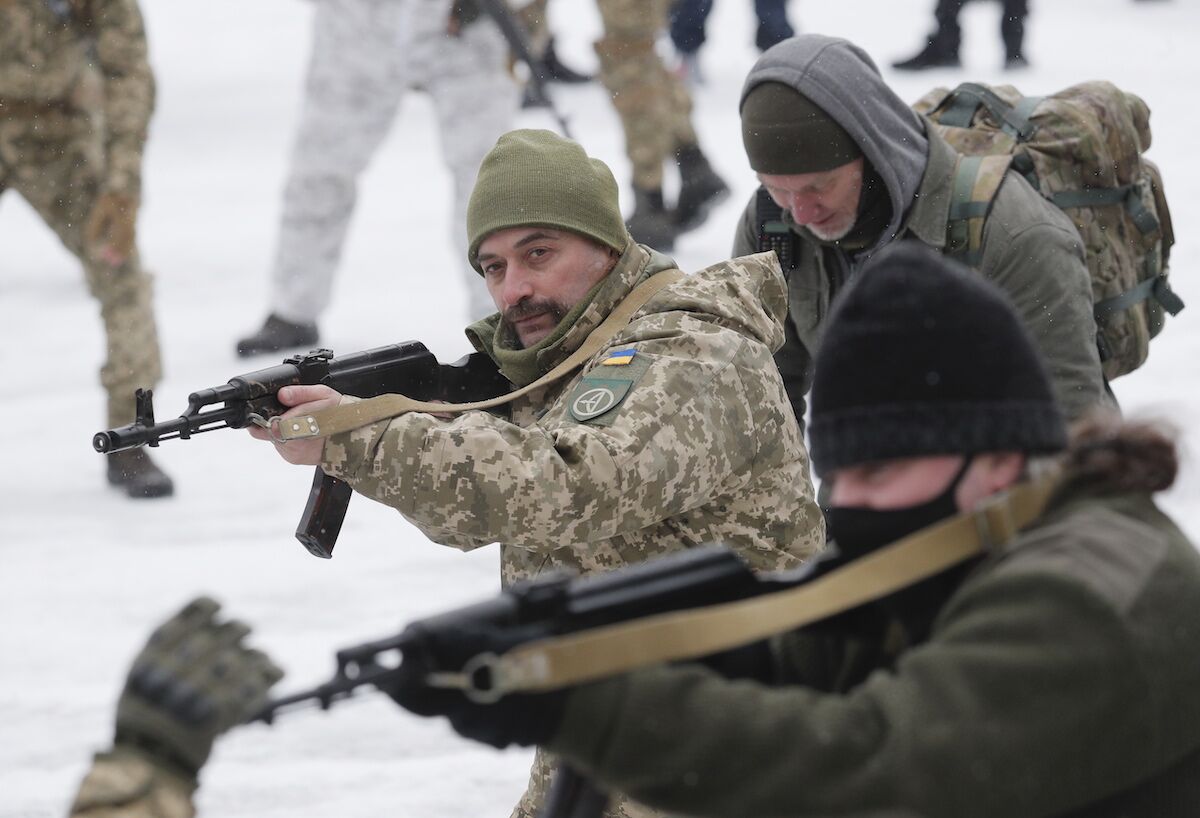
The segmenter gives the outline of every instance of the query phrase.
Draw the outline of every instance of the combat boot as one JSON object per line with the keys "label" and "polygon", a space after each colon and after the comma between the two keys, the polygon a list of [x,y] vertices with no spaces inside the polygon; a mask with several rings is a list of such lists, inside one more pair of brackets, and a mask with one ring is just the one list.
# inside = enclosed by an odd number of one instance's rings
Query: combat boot
{"label": "combat boot", "polygon": [[316,324],[311,322],[291,322],[271,313],[257,332],[237,341],[237,354],[243,358],[259,354],[303,347],[311,348],[318,340],[318,332]]}
{"label": "combat boot", "polygon": [[626,222],[626,226],[634,240],[662,252],[671,252],[680,230],[673,213],[665,208],[661,190],[643,190],[634,186],[635,212]]}
{"label": "combat boot", "polygon": [[676,220],[681,233],[697,228],[704,222],[713,208],[729,197],[730,191],[727,185],[715,172],[697,145],[684,145],[677,148],[675,156],[680,173],[680,190],[676,205]]}
{"label": "combat boot", "polygon": [[929,37],[926,45],[923,50],[916,55],[908,59],[892,63],[893,69],[909,71],[936,68],[953,68],[960,67],[959,48],[959,37],[943,30],[939,30]]}
{"label": "combat boot", "polygon": [[141,448],[107,454],[107,480],[112,485],[122,488],[130,498],[151,498],[168,497],[173,494],[173,482],[148,456]]}

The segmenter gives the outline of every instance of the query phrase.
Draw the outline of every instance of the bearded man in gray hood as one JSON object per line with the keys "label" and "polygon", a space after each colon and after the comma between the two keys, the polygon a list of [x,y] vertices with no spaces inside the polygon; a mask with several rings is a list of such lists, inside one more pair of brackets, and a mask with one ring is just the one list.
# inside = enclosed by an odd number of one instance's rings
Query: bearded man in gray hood
{"label": "bearded man in gray hood", "polygon": [[[802,35],[783,42],[763,53],[745,81],[740,106],[744,145],[751,165],[762,185],[743,212],[734,243],[734,257],[778,248],[790,284],[785,346],[775,355],[797,417],[803,424],[814,359],[831,302],[866,260],[890,242],[911,237],[945,254],[958,155],[924,118],[912,110],[884,82],[870,56],[848,41],[819,35]],[[1047,362],[1057,401],[1069,420],[1098,405],[1116,408],[1101,372],[1090,278],[1080,237],[1068,218],[1011,169],[1002,181],[984,225],[976,268],[1009,296]]]}

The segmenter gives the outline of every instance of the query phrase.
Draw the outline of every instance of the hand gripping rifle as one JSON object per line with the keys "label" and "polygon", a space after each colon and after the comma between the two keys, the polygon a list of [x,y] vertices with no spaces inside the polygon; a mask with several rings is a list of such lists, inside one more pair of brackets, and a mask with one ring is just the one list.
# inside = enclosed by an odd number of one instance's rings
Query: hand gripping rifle
{"label": "hand gripping rifle", "polygon": [[[508,391],[510,385],[486,356],[476,352],[451,365],[441,365],[422,343],[406,342],[336,357],[326,348],[285,359],[281,364],[231,378],[226,384],[190,393],[187,408],[179,417],[159,423],[155,420],[152,390],[136,390],[136,419],[132,424],[97,433],[92,440],[96,451],[107,454],[144,446],[157,447],[162,440],[187,439],[196,434],[223,428],[243,428],[251,424],[264,425],[287,410],[275,397],[282,386],[325,384],[341,393],[363,398],[398,392],[418,399],[463,402],[493,397]],[[330,559],[352,492],[348,484],[327,475],[318,466],[296,537],[311,554]]]}

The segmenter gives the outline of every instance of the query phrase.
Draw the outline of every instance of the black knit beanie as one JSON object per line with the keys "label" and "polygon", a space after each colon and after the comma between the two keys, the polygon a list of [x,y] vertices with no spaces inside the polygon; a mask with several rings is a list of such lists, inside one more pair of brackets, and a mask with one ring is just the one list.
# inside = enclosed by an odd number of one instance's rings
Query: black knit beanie
{"label": "black knit beanie", "polygon": [[972,271],[917,242],[897,242],[877,253],[856,275],[831,312],[816,359],[811,399],[811,456],[817,474],[823,476],[842,467],[905,457],[998,451],[1049,453],[1066,447],[1066,426],[1038,351],[1004,293]]}

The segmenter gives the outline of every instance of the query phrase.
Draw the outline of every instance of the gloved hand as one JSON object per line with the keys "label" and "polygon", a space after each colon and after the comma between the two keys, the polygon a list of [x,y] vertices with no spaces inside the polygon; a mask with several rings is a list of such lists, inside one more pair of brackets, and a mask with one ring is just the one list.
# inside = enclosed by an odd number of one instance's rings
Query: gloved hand
{"label": "gloved hand", "polygon": [[263,652],[245,647],[241,642],[251,629],[238,621],[217,622],[219,604],[208,597],[196,598],[157,629],[135,659],[118,702],[115,744],[117,751],[126,746],[146,754],[193,779],[208,758],[215,737],[256,713],[264,705],[269,688],[284,674]]}
{"label": "gloved hand", "polygon": [[122,193],[105,192],[97,196],[85,224],[84,236],[91,255],[105,262],[116,266],[124,262],[133,251],[136,221],[139,205],[137,197]]}
{"label": "gloved hand", "polygon": [[411,624],[407,630],[402,662],[397,677],[380,686],[382,690],[405,709],[422,716],[446,716],[459,735],[502,749],[512,744],[527,746],[545,743],[552,737],[562,719],[569,690],[557,690],[540,693],[521,693],[507,695],[492,703],[477,703],[458,690],[431,687],[426,682],[430,672],[457,672],[471,658],[487,651],[498,655],[526,639],[519,631],[494,629],[483,626],[466,626],[435,631]]}

